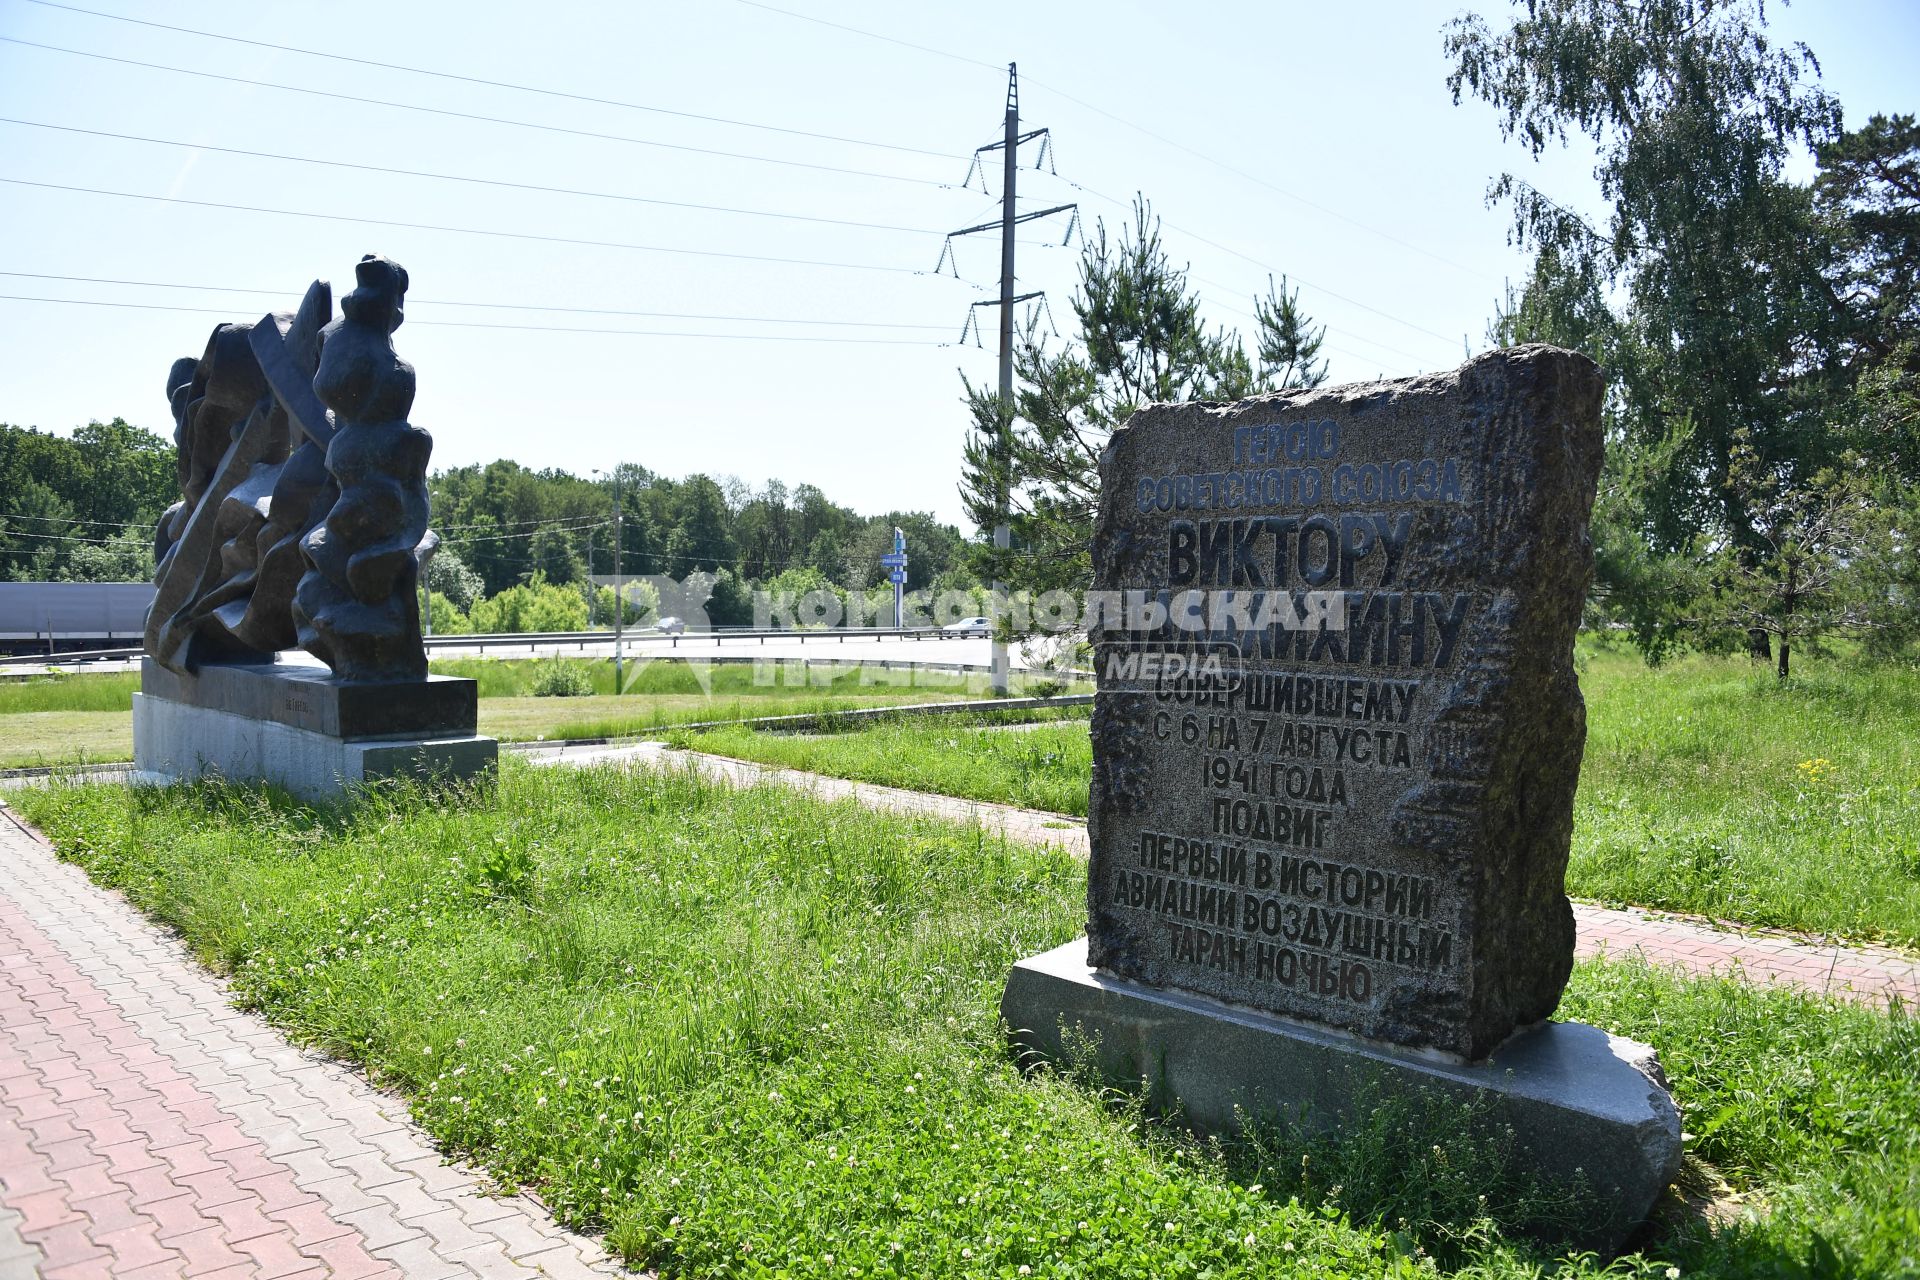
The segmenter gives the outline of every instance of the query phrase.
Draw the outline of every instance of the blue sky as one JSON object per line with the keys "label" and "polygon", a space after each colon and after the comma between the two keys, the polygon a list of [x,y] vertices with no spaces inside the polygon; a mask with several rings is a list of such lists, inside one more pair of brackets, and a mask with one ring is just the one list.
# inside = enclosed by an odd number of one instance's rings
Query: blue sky
{"label": "blue sky", "polygon": [[[142,304],[146,309],[0,300],[0,420],[58,430],[117,415],[167,433],[164,376],[173,358],[199,352],[213,323],[291,307],[315,276],[345,287],[362,252],[393,256],[412,274],[409,320],[395,342],[420,373],[413,421],[435,433],[437,466],[509,457],[582,472],[626,460],[660,471],[813,482],[856,510],[927,509],[960,523],[955,483],[966,422],[956,370],[993,378],[991,310],[985,347],[955,345],[970,303],[995,295],[997,238],[958,242],[959,279],[933,273],[946,231],[996,216],[997,198],[961,186],[973,148],[999,137],[1007,60],[1021,64],[1023,124],[1052,128],[1059,174],[1022,170],[1023,208],[1079,201],[1085,217],[1117,224],[1135,190],[1154,201],[1174,260],[1190,263],[1210,320],[1245,331],[1269,271],[1289,274],[1326,336],[1335,381],[1445,369],[1482,344],[1492,306],[1525,263],[1506,243],[1507,214],[1482,199],[1489,178],[1511,168],[1573,205],[1593,207],[1589,156],[1557,151],[1539,166],[1501,142],[1490,110],[1450,102],[1440,32],[1457,4],[920,4],[776,2],[812,22],[748,2],[542,4],[74,0],[79,8],[230,36],[224,41],[18,0],[0,1],[0,118],[0,159],[1,295]],[[1915,111],[1920,8],[1909,0],[1832,0],[1766,7],[1776,38],[1809,42],[1853,125],[1874,111]],[[1057,218],[1023,229],[1020,288],[1047,290],[1064,322],[1076,261]],[[436,77],[263,47],[274,44],[446,73]],[[540,94],[452,78],[464,76],[556,91]]]}

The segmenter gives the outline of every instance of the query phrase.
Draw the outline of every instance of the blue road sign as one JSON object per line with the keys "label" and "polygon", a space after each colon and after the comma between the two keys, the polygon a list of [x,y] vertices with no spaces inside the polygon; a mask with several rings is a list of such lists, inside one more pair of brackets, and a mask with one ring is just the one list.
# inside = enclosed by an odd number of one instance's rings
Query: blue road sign
{"label": "blue road sign", "polygon": [[904,554],[894,553],[888,553],[880,556],[880,562],[883,567],[892,568],[905,568],[908,559]]}
{"label": "blue road sign", "polygon": [[892,584],[903,584],[906,580],[906,573],[904,569],[899,568],[895,568],[889,571],[889,579]]}

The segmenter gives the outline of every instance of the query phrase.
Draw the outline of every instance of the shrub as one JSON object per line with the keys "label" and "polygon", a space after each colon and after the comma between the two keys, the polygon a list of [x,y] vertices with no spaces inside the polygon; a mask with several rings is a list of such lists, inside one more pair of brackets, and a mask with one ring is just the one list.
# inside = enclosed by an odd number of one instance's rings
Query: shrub
{"label": "shrub", "polygon": [[541,697],[578,697],[591,695],[594,691],[590,675],[578,666],[556,658],[541,665],[532,683],[532,694]]}
{"label": "shrub", "polygon": [[577,591],[550,584],[537,572],[526,584],[516,586],[475,603],[471,616],[472,629],[478,633],[505,634],[554,632],[584,630],[587,625],[587,603]]}

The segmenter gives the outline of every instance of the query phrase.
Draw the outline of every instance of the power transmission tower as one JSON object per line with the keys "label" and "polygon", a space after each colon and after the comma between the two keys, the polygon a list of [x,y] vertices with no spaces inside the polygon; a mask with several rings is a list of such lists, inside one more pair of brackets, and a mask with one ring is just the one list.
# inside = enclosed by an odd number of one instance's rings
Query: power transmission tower
{"label": "power transmission tower", "polygon": [[[1020,133],[1016,64],[1010,63],[1003,139],[976,149],[973,164],[978,169],[982,156],[997,149],[1003,152],[1002,217],[948,234],[940,263],[947,262],[953,238],[998,229],[1001,239],[998,394],[999,406],[996,452],[997,491],[995,497],[996,522],[993,531],[993,545],[999,553],[1010,550],[1010,462],[1013,412],[1013,308],[1017,303],[1045,296],[1040,291],[1016,295],[1015,229],[1018,224],[1066,212],[1071,213],[1065,238],[1070,241],[1078,218],[1077,204],[1065,204],[1022,214],[1015,211],[1019,146],[1039,138],[1042,143],[1035,167],[1045,159],[1051,140],[1047,127]],[[992,642],[992,690],[997,694],[1008,693],[1009,659],[1000,618],[995,617]],[[990,584],[996,613],[1003,609],[1007,588],[1003,581]]]}

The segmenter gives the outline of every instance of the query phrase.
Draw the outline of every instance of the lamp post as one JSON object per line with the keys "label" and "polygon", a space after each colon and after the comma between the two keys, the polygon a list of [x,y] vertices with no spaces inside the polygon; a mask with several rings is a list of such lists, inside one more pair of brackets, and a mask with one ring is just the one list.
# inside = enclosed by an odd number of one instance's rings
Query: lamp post
{"label": "lamp post", "polygon": [[621,575],[622,530],[622,514],[619,464],[616,464],[613,475],[614,561],[615,591],[616,595],[614,615],[615,647],[616,695],[624,692],[623,671],[623,643],[624,599]]}
{"label": "lamp post", "polygon": [[[624,600],[621,574],[622,532],[621,484],[620,465],[616,464],[612,472],[613,496],[613,564],[615,583],[614,624],[614,660],[616,676],[615,694],[623,693],[623,640]],[[596,476],[603,474],[599,469],[594,470]]]}

